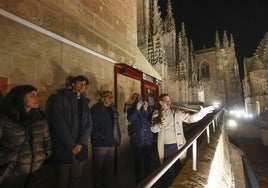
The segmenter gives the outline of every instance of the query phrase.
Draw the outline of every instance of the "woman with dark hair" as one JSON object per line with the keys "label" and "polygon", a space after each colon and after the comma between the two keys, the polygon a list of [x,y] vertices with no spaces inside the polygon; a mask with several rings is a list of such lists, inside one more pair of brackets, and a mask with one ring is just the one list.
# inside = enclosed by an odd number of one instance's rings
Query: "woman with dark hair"
{"label": "woman with dark hair", "polygon": [[51,146],[48,126],[43,113],[39,109],[39,100],[37,96],[37,89],[30,85],[22,85],[12,88],[10,91],[2,100],[0,106],[0,174],[0,187],[2,188],[6,187],[10,188],[41,187],[43,183],[41,168],[43,163],[51,154]]}

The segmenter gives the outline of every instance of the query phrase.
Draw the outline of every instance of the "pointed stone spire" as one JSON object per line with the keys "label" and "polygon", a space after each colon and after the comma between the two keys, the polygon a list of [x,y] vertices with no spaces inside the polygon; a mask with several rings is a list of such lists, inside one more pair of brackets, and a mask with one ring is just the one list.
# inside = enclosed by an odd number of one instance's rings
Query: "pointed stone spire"
{"label": "pointed stone spire", "polygon": [[181,37],[182,39],[181,32],[179,32],[177,36],[177,40],[176,59],[175,75],[175,78],[178,79],[179,79],[180,73],[180,63],[182,60],[182,42]]}
{"label": "pointed stone spire", "polygon": [[180,60],[181,62],[182,56],[182,47],[183,49],[182,44],[182,37],[181,32],[179,32],[177,38],[177,45],[176,54],[177,52],[176,64],[179,64]]}
{"label": "pointed stone spire", "polygon": [[263,59],[267,60],[268,58],[268,32],[265,33],[267,34],[265,34],[263,39],[262,39],[255,52],[254,55],[257,55]]}
{"label": "pointed stone spire", "polygon": [[167,15],[165,19],[164,30],[167,32],[171,32],[169,31],[175,30],[176,26],[175,25],[175,21],[173,15],[171,2],[172,1],[168,0],[167,5]]}
{"label": "pointed stone spire", "polygon": [[182,21],[181,26],[182,35],[186,35],[184,21],[183,23]]}
{"label": "pointed stone spire", "polygon": [[183,21],[181,24],[181,30],[182,38],[186,37],[185,26]]}
{"label": "pointed stone spire", "polygon": [[227,34],[225,29],[223,36],[223,47],[225,48],[229,47],[229,44]]}
{"label": "pointed stone spire", "polygon": [[153,1],[149,1],[149,24],[148,28],[149,26],[148,33],[149,40],[152,38],[153,34],[153,24],[154,26],[153,20],[154,12],[153,5]]}
{"label": "pointed stone spire", "polygon": [[220,42],[219,38],[218,31],[216,31],[215,40],[215,46],[218,50],[220,47]]}
{"label": "pointed stone spire", "polygon": [[190,67],[190,73],[193,73],[194,71],[194,67],[195,69],[193,59],[194,50],[193,46],[193,42],[194,41],[190,40],[190,46],[189,53]]}
{"label": "pointed stone spire", "polygon": [[151,34],[154,35],[157,33],[162,33],[163,31],[162,25],[161,12],[159,10],[158,2],[157,0],[154,0],[150,1],[150,20],[152,21],[150,21],[152,29],[151,27]]}
{"label": "pointed stone spire", "polygon": [[193,54],[194,50],[193,41],[191,39],[190,41],[190,50]]}
{"label": "pointed stone spire", "polygon": [[235,45],[234,44],[233,36],[234,35],[230,34],[230,47],[232,47],[232,49]]}
{"label": "pointed stone spire", "polygon": [[186,34],[184,22],[182,22],[181,27],[182,42],[183,45],[188,46],[188,43]]}
{"label": "pointed stone spire", "polygon": [[178,34],[178,40],[177,38],[178,44],[177,46],[179,47],[182,47],[182,39],[181,41],[182,37],[182,33],[180,31]]}

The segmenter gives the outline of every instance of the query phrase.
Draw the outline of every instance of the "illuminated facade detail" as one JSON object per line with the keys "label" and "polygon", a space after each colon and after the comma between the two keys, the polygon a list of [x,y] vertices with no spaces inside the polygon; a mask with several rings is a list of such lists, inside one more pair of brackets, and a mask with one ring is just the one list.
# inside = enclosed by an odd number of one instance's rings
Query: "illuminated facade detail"
{"label": "illuminated facade detail", "polygon": [[222,44],[216,30],[215,46],[211,48],[205,48],[201,50],[194,50],[194,41],[187,39],[184,22],[177,33],[175,23],[173,16],[171,0],[167,0],[166,18],[162,19],[156,0],[150,1],[143,1],[143,6],[148,8],[141,14],[137,15],[138,31],[147,31],[145,32],[138,32],[138,45],[142,52],[162,78],[160,89],[160,93],[168,92],[175,103],[184,105],[191,104],[198,104],[213,105],[214,101],[218,101],[223,106],[229,108],[242,107],[243,103],[242,90],[235,51],[233,38],[231,34],[229,40],[226,31],[223,32]]}
{"label": "illuminated facade detail", "polygon": [[244,59],[244,69],[243,84],[245,105],[247,113],[252,113],[259,116],[259,115],[264,116],[268,119],[267,112],[268,114],[268,31],[264,37],[261,41],[254,54],[253,57],[247,58]]}

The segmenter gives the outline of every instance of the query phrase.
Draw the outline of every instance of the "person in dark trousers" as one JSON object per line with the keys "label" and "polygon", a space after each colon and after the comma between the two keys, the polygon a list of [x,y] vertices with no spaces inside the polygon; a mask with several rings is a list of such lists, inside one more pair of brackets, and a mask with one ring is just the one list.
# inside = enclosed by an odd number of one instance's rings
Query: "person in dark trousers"
{"label": "person in dark trousers", "polygon": [[48,126],[43,112],[39,110],[39,101],[36,88],[30,85],[20,85],[11,89],[9,93],[2,99],[0,106],[0,188],[36,188],[43,187],[44,183],[42,172],[42,166],[44,161],[50,157],[51,153],[51,147],[50,136]]}
{"label": "person in dark trousers", "polygon": [[74,77],[70,77],[70,88],[66,88],[61,90],[52,98],[48,108],[50,131],[51,131],[52,149],[52,156],[47,162],[47,164],[52,164],[55,168],[57,177],[55,187],[60,188],[79,188],[83,165],[88,158],[88,142],[92,129],[92,119],[89,105],[90,101],[84,94],[89,83],[88,79],[82,75]]}
{"label": "person in dark trousers", "polygon": [[148,107],[148,103],[147,101],[143,101],[142,97],[139,95],[134,102],[131,108],[129,108],[127,114],[127,118],[130,123],[128,126],[129,133],[131,145],[133,147],[134,151],[134,156],[135,176],[136,184],[140,183],[142,179],[149,175],[151,172],[151,162],[151,154],[153,139],[153,134],[151,131],[151,121],[152,113],[150,109]]}
{"label": "person in dark trousers", "polygon": [[120,145],[121,138],[121,134],[119,126],[118,117],[118,113],[116,109],[113,104],[113,96],[111,91],[102,91],[100,101],[91,107],[93,122],[93,128],[91,137],[92,141],[93,151],[93,170],[94,180],[93,178],[95,188],[101,188],[114,187],[113,179],[114,179],[114,170],[115,155],[116,147]]}
{"label": "person in dark trousers", "polygon": [[[203,107],[201,105],[201,109],[199,111],[192,114],[186,112],[179,109],[173,108],[169,95],[164,93],[159,96],[159,100],[160,108],[154,111],[152,119],[152,125],[151,129],[153,133],[158,133],[157,142],[159,158],[161,164],[177,152],[185,145],[186,141],[184,135],[183,126],[183,122],[188,123],[193,123],[199,121],[209,113],[213,112],[214,109],[213,106]],[[163,176],[161,184],[161,188],[169,187],[169,186],[182,167],[179,159],[168,172]]]}

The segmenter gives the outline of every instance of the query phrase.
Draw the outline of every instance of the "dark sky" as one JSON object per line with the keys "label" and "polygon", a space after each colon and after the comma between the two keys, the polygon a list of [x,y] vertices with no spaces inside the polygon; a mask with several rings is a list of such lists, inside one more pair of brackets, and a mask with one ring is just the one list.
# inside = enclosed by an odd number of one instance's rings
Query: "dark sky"
{"label": "dark sky", "polygon": [[[268,0],[192,0],[171,0],[174,17],[176,21],[176,26],[180,28],[182,22],[184,22],[187,36],[189,39],[193,40],[194,49],[196,50],[203,49],[204,45],[207,48],[214,47],[216,29],[218,31],[221,43],[222,41],[223,31],[226,30],[228,37],[232,34],[234,39],[237,59],[240,67],[242,68],[243,60],[244,57],[252,57],[258,45],[263,38],[265,33],[268,32]],[[167,0],[159,0],[159,5],[161,8],[162,16],[165,16]]]}

